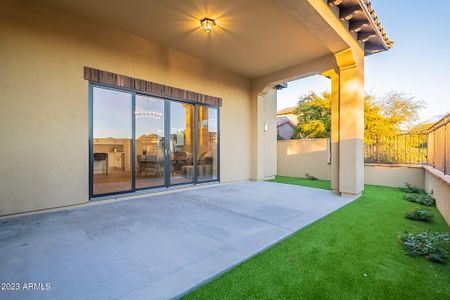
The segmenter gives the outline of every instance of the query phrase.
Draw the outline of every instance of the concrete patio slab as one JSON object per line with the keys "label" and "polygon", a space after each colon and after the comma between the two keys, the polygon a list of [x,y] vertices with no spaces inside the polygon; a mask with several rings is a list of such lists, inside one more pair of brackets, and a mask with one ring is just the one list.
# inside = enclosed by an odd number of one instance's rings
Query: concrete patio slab
{"label": "concrete patio slab", "polygon": [[[142,196],[142,198],[98,205],[5,219],[0,221],[0,283],[20,283],[20,291],[0,291],[0,298],[19,299],[161,299],[177,297],[275,243],[314,221],[349,203],[352,199],[337,196],[329,191],[269,182],[241,182],[239,183],[214,185],[206,188],[183,191],[162,195]],[[49,283],[51,290],[23,290],[23,283],[41,283],[43,288]]]}

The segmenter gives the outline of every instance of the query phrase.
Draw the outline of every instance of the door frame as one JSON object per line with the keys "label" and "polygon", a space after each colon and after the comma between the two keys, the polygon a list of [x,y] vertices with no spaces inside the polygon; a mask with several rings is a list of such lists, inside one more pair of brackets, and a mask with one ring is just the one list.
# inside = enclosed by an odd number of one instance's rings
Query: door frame
{"label": "door frame", "polygon": [[[197,141],[196,122],[196,118],[197,106],[193,103],[185,102],[177,100],[175,101],[167,100],[167,111],[166,115],[167,119],[167,126],[165,126],[166,140],[166,149],[165,154],[167,155],[166,159],[167,173],[167,178],[165,186],[168,188],[174,186],[184,185],[191,184],[197,184],[197,180],[196,161],[197,163],[196,154],[197,156],[196,147]],[[171,168],[171,157],[170,142],[171,128],[170,128],[172,116],[170,109],[173,102],[184,104],[188,104],[193,106],[193,124],[192,128],[193,132],[193,145],[192,149],[193,161],[193,176],[192,181],[187,182],[175,183],[171,183],[171,176],[170,172]]]}
{"label": "door frame", "polygon": [[[203,184],[213,182],[220,182],[220,107],[206,104],[194,103],[168,97],[163,97],[137,92],[124,88],[117,88],[95,83],[89,82],[88,91],[88,104],[89,134],[88,145],[89,165],[88,169],[89,199],[93,199],[107,196],[125,194],[131,194],[137,191],[141,191],[164,188],[169,188],[174,186]],[[93,122],[94,118],[93,103],[93,92],[94,88],[98,88],[131,94],[131,102],[132,111],[131,116],[132,120],[132,131],[131,152],[130,156],[131,162],[131,190],[122,191],[99,194],[93,194],[94,175],[93,172],[94,167],[93,154],[94,153],[93,144],[94,139],[93,134]],[[164,139],[165,143],[164,148],[164,184],[156,186],[136,188],[136,138],[135,134],[136,128],[136,117],[135,113],[136,103],[136,95],[140,95],[159,99],[164,101]],[[172,102],[184,103],[193,105],[194,110],[193,123],[193,180],[189,182],[170,184],[170,168],[171,164],[170,157],[170,106]],[[213,108],[217,110],[217,179],[198,181],[198,172],[197,168],[198,160],[198,109],[200,106]]]}
{"label": "door frame", "polygon": [[[166,178],[167,174],[167,156],[166,158],[167,140],[166,138],[167,134],[167,128],[166,124],[167,112],[167,99],[162,98],[160,97],[156,97],[139,93],[134,93],[133,100],[134,105],[133,112],[133,117],[136,121],[135,111],[136,105],[136,96],[138,95],[146,97],[151,97],[163,101],[164,107],[163,115],[164,117],[164,130],[163,128],[164,134],[164,171],[163,184],[155,186],[148,187],[144,187],[136,188],[136,168],[135,164],[132,171],[133,175],[132,174],[133,186],[134,188],[132,192],[145,190],[149,189],[162,188],[167,187],[167,182]],[[136,129],[134,125],[133,132],[133,154],[134,152],[133,159],[133,163],[136,164],[136,139],[135,135]]]}

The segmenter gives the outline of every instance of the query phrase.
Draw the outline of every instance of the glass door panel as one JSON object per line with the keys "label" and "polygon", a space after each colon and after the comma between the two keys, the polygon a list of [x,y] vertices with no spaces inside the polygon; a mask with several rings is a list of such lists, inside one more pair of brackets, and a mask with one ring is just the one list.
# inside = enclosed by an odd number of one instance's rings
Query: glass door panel
{"label": "glass door panel", "polygon": [[165,185],[165,144],[164,140],[165,136],[164,131],[164,107],[165,101],[161,99],[138,95],[135,96],[135,115],[136,121],[135,125],[136,151],[135,164],[136,184],[136,188],[143,188],[161,186]]}
{"label": "glass door panel", "polygon": [[90,176],[91,180],[90,191],[92,196],[111,194],[121,192],[130,192],[136,189],[140,189],[173,185],[178,184],[218,180],[218,109],[201,105],[195,106],[191,104],[171,101],[149,96],[134,94],[96,86],[91,86],[92,100],[91,130]]}
{"label": "glass door panel", "polygon": [[193,182],[194,178],[194,159],[193,154],[194,132],[194,105],[176,102],[170,102],[170,133],[169,144],[170,162],[169,166],[170,176],[170,184],[175,184]]}
{"label": "glass door panel", "polygon": [[94,195],[105,194],[132,190],[131,154],[132,144],[132,95],[128,93],[94,87],[92,92],[93,97],[92,102],[93,108],[92,123],[93,137],[92,154],[92,173],[93,184],[92,191]]}
{"label": "glass door panel", "polygon": [[198,124],[197,145],[197,181],[204,181],[217,180],[218,153],[217,149],[218,141],[217,143],[218,135],[218,112],[216,108],[198,105],[198,109],[197,120]]}

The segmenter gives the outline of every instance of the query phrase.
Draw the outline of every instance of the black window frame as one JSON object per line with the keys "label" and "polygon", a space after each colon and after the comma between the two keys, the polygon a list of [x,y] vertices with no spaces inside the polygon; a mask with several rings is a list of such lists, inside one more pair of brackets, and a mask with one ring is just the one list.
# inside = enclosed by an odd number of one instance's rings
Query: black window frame
{"label": "black window frame", "polygon": [[[132,194],[141,191],[160,189],[169,189],[172,187],[183,185],[194,185],[215,182],[220,182],[220,111],[221,107],[204,103],[194,103],[190,101],[185,101],[165,96],[157,96],[122,88],[113,87],[97,83],[89,82],[88,91],[88,99],[89,137],[88,142],[89,170],[89,200],[115,195],[126,194]],[[170,136],[170,103],[174,102],[190,104],[194,106],[194,121],[193,166],[194,172],[193,181],[173,184],[170,183],[170,173],[168,172],[170,161],[167,157],[167,151],[165,151],[165,167],[164,184],[159,186],[136,188],[136,172],[135,167],[136,136],[135,138],[136,124],[135,108],[136,102],[136,95],[140,95],[146,97],[158,98],[164,101],[165,149],[168,148]],[[132,124],[131,161],[131,176],[132,186],[131,190],[122,191],[98,194],[93,193],[94,178],[93,169],[94,162],[93,157],[94,146],[93,143],[93,122],[94,118],[93,105],[94,101],[93,96],[94,87],[113,91],[129,93],[132,98]],[[197,168],[198,158],[197,152],[198,144],[198,107],[202,106],[217,109],[217,179],[206,180],[198,181],[198,172]]]}

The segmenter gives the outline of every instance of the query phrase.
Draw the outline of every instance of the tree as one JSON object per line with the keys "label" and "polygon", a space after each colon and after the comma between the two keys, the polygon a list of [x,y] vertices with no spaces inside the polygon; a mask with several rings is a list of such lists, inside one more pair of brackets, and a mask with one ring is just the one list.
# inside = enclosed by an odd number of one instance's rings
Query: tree
{"label": "tree", "polygon": [[331,129],[331,96],[329,92],[323,92],[320,96],[312,92],[309,94],[304,96],[299,100],[298,105],[294,112],[297,115],[298,123],[293,135],[296,138],[320,138],[329,137]]}
{"label": "tree", "polygon": [[405,94],[396,92],[389,92],[380,99],[370,96],[365,96],[365,143],[370,144],[375,142],[378,137],[391,137],[396,135],[403,131],[410,130],[415,126],[424,127],[417,124],[416,126],[420,110],[424,107],[423,103],[414,99],[415,98]]}
{"label": "tree", "polygon": [[[365,142],[369,144],[374,143],[378,136],[386,137],[396,135],[401,131],[411,127],[417,122],[419,113],[423,107],[423,103],[415,100],[408,95],[396,92],[390,92],[379,99],[374,96],[366,95],[364,101]],[[296,129],[294,133],[294,138],[321,138],[330,136],[331,128],[331,96],[329,92],[324,92],[319,95],[312,92],[301,97],[294,112],[297,116],[298,122]]]}
{"label": "tree", "polygon": [[391,91],[384,96],[379,103],[381,107],[381,111],[384,116],[388,121],[391,124],[399,130],[403,129],[409,129],[417,122],[420,110],[424,108],[424,104],[422,102],[414,100],[414,97],[409,96],[403,93]]}
{"label": "tree", "polygon": [[374,143],[379,136],[390,136],[394,132],[396,132],[395,125],[391,122],[385,117],[383,112],[383,108],[377,100],[372,96],[366,95],[364,100],[364,140],[365,144],[370,144]]}

